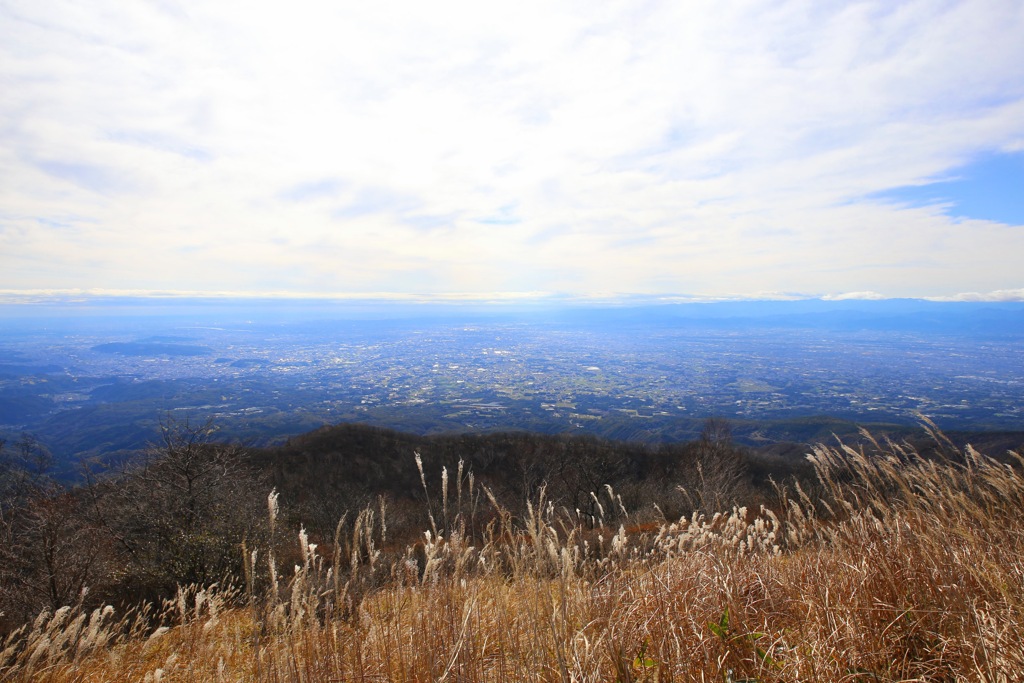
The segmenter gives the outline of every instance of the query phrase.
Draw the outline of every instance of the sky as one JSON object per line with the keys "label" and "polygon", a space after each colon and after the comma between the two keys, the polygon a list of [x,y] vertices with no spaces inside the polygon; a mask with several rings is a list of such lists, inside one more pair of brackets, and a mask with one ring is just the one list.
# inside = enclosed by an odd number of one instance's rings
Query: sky
{"label": "sky", "polygon": [[365,297],[476,299],[648,297],[674,299],[920,297],[959,300],[1024,300],[1024,6],[1020,0],[776,0],[564,1],[244,0],[0,0],[0,298],[55,293]]}

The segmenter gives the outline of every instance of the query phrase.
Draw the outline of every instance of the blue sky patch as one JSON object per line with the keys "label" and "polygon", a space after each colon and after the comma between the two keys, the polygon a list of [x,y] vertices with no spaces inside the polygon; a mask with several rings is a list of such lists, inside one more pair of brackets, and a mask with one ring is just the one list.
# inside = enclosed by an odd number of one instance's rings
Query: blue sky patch
{"label": "blue sky patch", "polygon": [[518,217],[516,210],[517,208],[517,203],[512,203],[501,206],[495,213],[476,219],[476,223],[494,225],[513,225],[521,223],[522,219]]}
{"label": "blue sky patch", "polygon": [[325,178],[318,180],[296,184],[280,193],[279,197],[285,201],[294,202],[304,202],[333,197],[344,188],[344,184],[333,178]]}
{"label": "blue sky patch", "polygon": [[989,220],[1011,225],[1024,225],[1024,153],[986,156],[971,164],[952,172],[949,178],[925,185],[901,187],[879,193],[873,196],[886,200],[920,206],[939,204],[950,204],[945,213],[953,217]]}

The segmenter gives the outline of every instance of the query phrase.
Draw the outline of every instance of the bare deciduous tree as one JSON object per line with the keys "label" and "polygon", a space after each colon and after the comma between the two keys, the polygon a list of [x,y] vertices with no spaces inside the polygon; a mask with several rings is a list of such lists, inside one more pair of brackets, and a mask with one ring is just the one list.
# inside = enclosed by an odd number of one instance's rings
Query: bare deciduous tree
{"label": "bare deciduous tree", "polygon": [[722,511],[735,504],[744,490],[747,478],[747,467],[739,451],[732,442],[730,426],[726,420],[719,418],[709,418],[705,423],[699,440],[696,445],[694,460],[694,468],[683,487],[692,498],[695,507],[706,512]]}
{"label": "bare deciduous tree", "polygon": [[135,583],[134,590],[146,597],[172,590],[179,584],[207,584],[222,580],[229,574],[240,576],[240,548],[242,541],[264,533],[261,501],[265,498],[259,478],[246,464],[243,449],[236,445],[217,443],[213,440],[216,430],[211,421],[197,425],[184,421],[167,421],[162,425],[160,442],[151,447],[141,462],[129,467],[122,477],[109,483],[97,496],[97,511],[120,551],[127,559],[128,572],[123,578],[124,583]]}
{"label": "bare deciduous tree", "polygon": [[15,625],[32,617],[43,608],[51,610],[83,600],[87,589],[105,574],[105,561],[108,556],[103,534],[90,517],[80,491],[66,489],[48,476],[50,453],[32,437],[23,437],[16,445],[13,453],[0,446],[0,590],[0,609],[9,625]]}

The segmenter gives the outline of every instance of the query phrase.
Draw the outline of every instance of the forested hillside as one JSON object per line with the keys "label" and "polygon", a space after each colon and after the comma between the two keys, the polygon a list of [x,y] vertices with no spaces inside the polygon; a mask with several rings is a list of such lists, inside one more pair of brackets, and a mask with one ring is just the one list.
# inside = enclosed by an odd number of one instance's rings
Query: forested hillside
{"label": "forested hillside", "polygon": [[813,471],[802,458],[761,455],[732,443],[725,422],[709,421],[703,439],[689,444],[656,447],[577,436],[558,437],[523,433],[421,437],[356,424],[326,427],[292,439],[278,448],[250,448],[219,442],[214,424],[165,423],[162,439],[137,460],[110,467],[85,467],[83,484],[68,488],[49,477],[45,448],[28,438],[3,449],[3,567],[0,610],[9,627],[28,619],[42,608],[54,609],[76,602],[87,587],[84,604],[127,603],[171,597],[179,584],[206,583],[243,575],[239,545],[266,542],[269,533],[263,512],[271,489],[280,496],[282,521],[290,528],[304,527],[318,544],[331,540],[339,519],[370,506],[386,510],[383,522],[390,528],[392,541],[403,543],[421,535],[424,511],[442,514],[430,508],[429,488],[441,489],[443,476],[455,486],[474,482],[466,503],[493,516],[496,503],[519,519],[526,514],[526,503],[541,496],[592,526],[615,523],[628,512],[634,522],[674,520],[697,509],[725,509],[740,502],[755,505],[775,499],[773,484],[797,477],[810,481]]}
{"label": "forested hillside", "polygon": [[1024,482],[1019,454],[991,459],[932,430],[926,449],[862,435],[861,442],[784,452],[757,452],[731,442],[727,423],[711,419],[696,442],[662,447],[520,433],[422,437],[355,425],[323,428],[267,450],[218,442],[213,424],[168,423],[146,457],[113,471],[90,471],[83,485],[66,489],[47,477],[45,451],[27,440],[3,449],[0,557],[0,625],[7,636],[0,658],[3,680],[438,680],[723,680],[730,681],[853,680],[1011,680],[1022,663],[1015,635],[1024,623],[1021,516]]}

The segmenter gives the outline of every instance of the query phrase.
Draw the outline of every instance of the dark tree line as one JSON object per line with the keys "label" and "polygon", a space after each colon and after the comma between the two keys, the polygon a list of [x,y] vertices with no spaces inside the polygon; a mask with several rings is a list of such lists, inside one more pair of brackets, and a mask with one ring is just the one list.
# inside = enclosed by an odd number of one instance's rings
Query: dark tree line
{"label": "dark tree line", "polygon": [[240,542],[250,537],[256,543],[264,536],[266,488],[247,462],[240,447],[215,443],[211,424],[193,425],[186,422],[164,424],[161,443],[153,445],[140,459],[116,472],[86,472],[86,484],[68,488],[49,477],[49,458],[44,448],[27,437],[12,446],[0,446],[0,621],[1,631],[29,620],[42,609],[54,610],[67,604],[135,603],[172,596],[178,585],[207,584],[241,574]]}
{"label": "dark tree line", "polygon": [[484,486],[513,515],[525,515],[526,501],[536,500],[543,487],[546,499],[584,518],[601,516],[596,499],[611,485],[617,500],[613,510],[601,499],[604,521],[613,522],[623,506],[634,520],[639,516],[647,521],[674,520],[697,509],[718,510],[737,504],[756,504],[769,501],[775,493],[769,475],[780,483],[795,476],[814,477],[800,456],[766,458],[733,442],[727,422],[709,419],[699,441],[658,446],[605,440],[590,436],[558,436],[521,432],[440,435],[421,437],[363,425],[349,424],[325,427],[294,438],[283,446],[250,451],[251,462],[290,505],[291,520],[326,539],[345,510],[360,509],[384,496],[394,518],[387,521],[397,541],[400,527],[408,526],[411,534],[421,533],[428,504],[412,454],[420,453],[430,496],[440,498],[442,469],[454,477],[461,461],[464,472],[473,472],[478,489]]}
{"label": "dark tree line", "polygon": [[[340,518],[355,519],[361,509],[377,509],[397,552],[437,521],[458,516],[474,521],[469,533],[482,532],[497,503],[505,514],[525,518],[527,502],[543,497],[580,522],[596,525],[674,520],[699,508],[708,511],[767,501],[772,494],[766,471],[780,480],[802,472],[779,461],[768,463],[731,441],[727,423],[711,420],[697,442],[653,447],[580,436],[549,436],[525,433],[420,437],[359,425],[326,427],[295,438],[279,448],[252,449],[220,442],[212,423],[166,422],[160,439],[139,458],[113,471],[86,470],[81,485],[66,488],[49,476],[50,458],[45,448],[28,436],[11,445],[0,443],[0,633],[33,618],[39,611],[81,602],[86,608],[106,604],[130,605],[172,597],[179,585],[244,582],[243,549],[270,549],[282,568],[294,559],[298,548],[292,536],[300,525],[328,552]],[[273,539],[266,509],[270,490],[278,491],[283,509]],[[448,479],[450,501],[443,498],[442,471]],[[413,458],[420,454],[423,478]]]}

